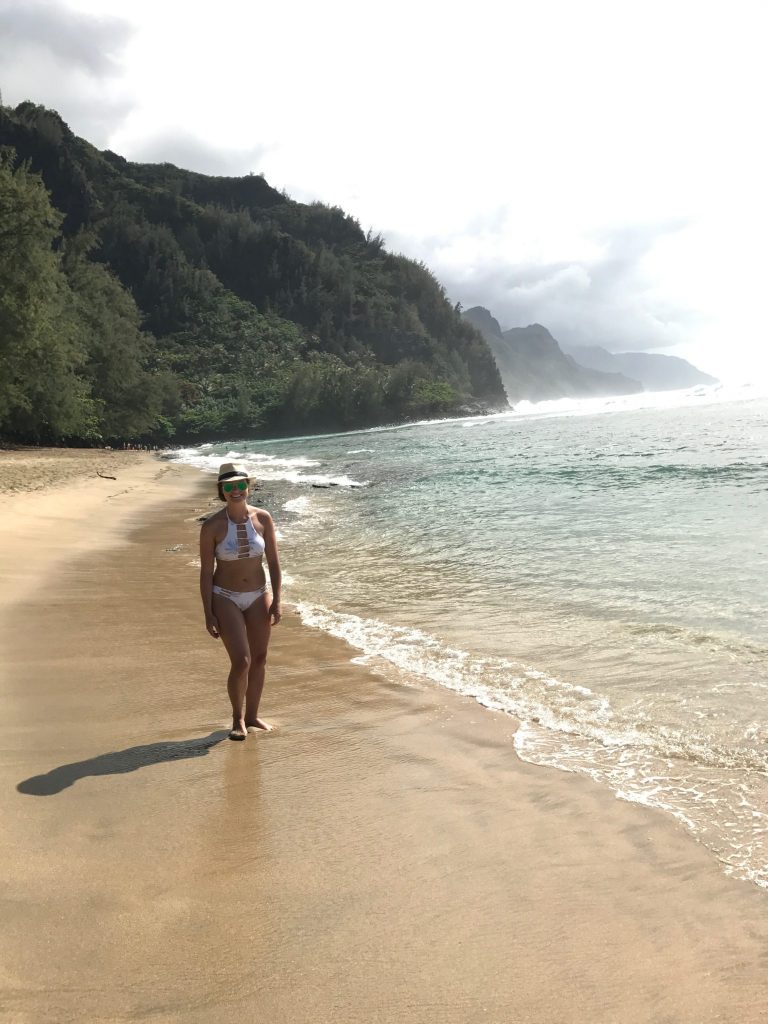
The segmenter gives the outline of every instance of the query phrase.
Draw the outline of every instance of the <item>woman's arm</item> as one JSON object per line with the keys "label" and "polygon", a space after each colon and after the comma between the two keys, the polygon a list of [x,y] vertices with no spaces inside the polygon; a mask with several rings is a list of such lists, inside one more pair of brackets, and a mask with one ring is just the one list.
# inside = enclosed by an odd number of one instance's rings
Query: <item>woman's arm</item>
{"label": "woman's arm", "polygon": [[265,552],[269,569],[272,592],[272,600],[269,612],[271,624],[276,625],[281,621],[281,573],[275,527],[271,515],[264,510],[260,510],[258,514],[259,521],[264,530]]}
{"label": "woman's arm", "polygon": [[215,639],[219,638],[218,624],[212,609],[212,591],[215,560],[215,534],[212,522],[208,521],[202,525],[200,536],[200,589],[204,612],[207,632]]}

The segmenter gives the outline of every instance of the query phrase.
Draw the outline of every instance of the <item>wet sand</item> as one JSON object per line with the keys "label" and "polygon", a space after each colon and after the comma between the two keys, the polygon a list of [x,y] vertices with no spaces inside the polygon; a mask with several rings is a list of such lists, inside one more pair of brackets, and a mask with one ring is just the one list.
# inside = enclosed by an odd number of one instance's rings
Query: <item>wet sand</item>
{"label": "wet sand", "polygon": [[[56,508],[38,511],[49,527],[44,551],[35,551],[27,578],[28,512],[13,497],[3,506],[0,756],[0,1022],[81,1022],[410,1022],[428,1024],[603,1022],[667,1024],[764,1021],[768,988],[768,893],[728,878],[708,852],[661,814],[618,801],[589,780],[520,763],[510,745],[515,722],[446,690],[398,686],[351,661],[346,645],[303,627],[290,612],[274,634],[262,712],[278,729],[237,744],[227,740],[226,655],[204,631],[194,565],[199,516],[209,501],[199,474],[142,457],[116,497],[80,503],[60,492]],[[96,523],[96,550],[81,542]]]}

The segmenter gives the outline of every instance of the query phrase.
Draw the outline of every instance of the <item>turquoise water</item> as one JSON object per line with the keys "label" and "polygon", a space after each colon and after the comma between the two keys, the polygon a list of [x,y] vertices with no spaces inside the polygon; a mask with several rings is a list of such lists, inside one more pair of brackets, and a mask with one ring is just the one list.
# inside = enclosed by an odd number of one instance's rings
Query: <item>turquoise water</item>
{"label": "turquoise water", "polygon": [[535,763],[587,774],[622,797],[662,809],[675,816],[735,874],[768,886],[768,400],[747,390],[697,389],[691,392],[521,406],[498,416],[267,442],[243,439],[178,452],[178,458],[212,472],[225,454],[247,463],[274,500],[288,579],[285,598],[296,604],[305,622],[347,640],[353,656],[411,685],[442,684],[517,715],[522,723],[515,740],[518,756]]}

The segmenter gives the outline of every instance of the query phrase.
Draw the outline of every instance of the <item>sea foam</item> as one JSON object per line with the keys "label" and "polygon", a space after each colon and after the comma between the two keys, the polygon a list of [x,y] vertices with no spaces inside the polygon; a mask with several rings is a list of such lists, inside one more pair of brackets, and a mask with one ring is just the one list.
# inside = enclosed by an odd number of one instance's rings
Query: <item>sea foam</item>
{"label": "sea foam", "polygon": [[306,471],[323,464],[319,461],[301,455],[281,458],[258,452],[242,452],[230,451],[224,454],[210,454],[198,448],[180,448],[167,453],[165,457],[212,474],[217,473],[222,462],[238,460],[257,481],[282,481],[300,485],[313,485],[323,487],[357,488],[367,486],[369,481],[360,481],[352,478],[346,474],[328,474]]}
{"label": "sea foam", "polygon": [[513,740],[516,754],[530,763],[583,774],[610,787],[617,797],[670,813],[717,856],[728,873],[768,888],[768,816],[763,809],[768,791],[768,753],[749,747],[730,748],[704,733],[674,729],[616,712],[607,698],[512,659],[476,656],[417,629],[391,625],[380,620],[336,612],[324,606],[301,601],[296,606],[304,624],[339,638],[360,652],[349,659],[356,664],[394,669],[399,680],[407,684],[429,681],[473,698],[485,707],[514,715],[521,722]]}

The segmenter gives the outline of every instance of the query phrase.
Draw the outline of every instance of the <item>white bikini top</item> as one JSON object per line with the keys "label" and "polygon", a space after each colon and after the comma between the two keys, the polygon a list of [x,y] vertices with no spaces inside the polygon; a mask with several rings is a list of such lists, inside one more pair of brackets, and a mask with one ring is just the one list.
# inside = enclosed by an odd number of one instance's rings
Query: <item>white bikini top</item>
{"label": "white bikini top", "polygon": [[260,557],[265,553],[265,540],[255,528],[249,515],[243,523],[234,523],[226,513],[228,522],[227,535],[216,547],[215,552],[217,560],[224,561]]}

